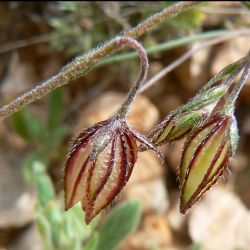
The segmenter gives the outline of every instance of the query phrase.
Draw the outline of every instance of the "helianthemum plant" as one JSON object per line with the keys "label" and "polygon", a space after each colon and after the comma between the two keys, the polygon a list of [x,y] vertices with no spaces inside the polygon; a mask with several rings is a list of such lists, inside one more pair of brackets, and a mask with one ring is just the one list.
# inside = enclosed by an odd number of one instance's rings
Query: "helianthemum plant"
{"label": "helianthemum plant", "polygon": [[[180,139],[186,139],[179,169],[180,191],[180,211],[184,213],[217,181],[227,167],[229,160],[233,155],[237,147],[238,137],[237,123],[234,114],[235,102],[241,89],[245,83],[249,74],[250,54],[236,62],[226,67],[214,77],[200,90],[198,94],[186,104],[174,111],[145,136],[133,130],[127,123],[127,114],[132,103],[141,88],[146,76],[148,68],[148,59],[144,47],[135,40],[165,20],[197,4],[195,1],[179,2],[159,12],[145,20],[132,29],[123,32],[121,36],[116,37],[98,46],[94,49],[77,57],[66,65],[54,76],[23,94],[9,103],[0,108],[0,120],[4,119],[29,104],[41,98],[57,88],[67,84],[71,81],[84,75],[94,67],[100,60],[127,45],[139,53],[141,69],[138,79],[119,110],[109,119],[100,122],[80,133],[75,140],[72,146],[66,163],[64,176],[65,208],[69,209],[80,201],[85,214],[85,218],[87,225],[103,209],[108,206],[121,191],[126,184],[130,177],[137,159],[138,152],[153,149],[158,156],[162,157],[156,147]],[[226,96],[238,74],[243,71],[241,79],[221,108],[222,98]],[[169,66],[168,70],[179,64],[184,58],[188,59],[187,54],[182,59]],[[227,79],[220,84],[215,84],[228,75]],[[226,39],[221,37],[217,42]]]}
{"label": "helianthemum plant", "polygon": [[116,114],[107,120],[103,121],[84,131],[78,136],[73,145],[66,164],[64,181],[65,201],[66,210],[70,208],[80,201],[84,210],[86,215],[85,219],[87,224],[104,208],[108,206],[119,193],[128,181],[134,166],[137,159],[137,141],[148,148],[154,149],[160,155],[153,143],[144,136],[134,131],[127,123],[127,116],[130,106],[142,84],[146,76],[148,68],[148,62],[147,55],[142,45],[134,39],[130,37],[118,37],[116,42],[119,46],[128,45],[137,51],[140,57],[141,65],[141,70],[137,81],[131,90],[123,104]]}

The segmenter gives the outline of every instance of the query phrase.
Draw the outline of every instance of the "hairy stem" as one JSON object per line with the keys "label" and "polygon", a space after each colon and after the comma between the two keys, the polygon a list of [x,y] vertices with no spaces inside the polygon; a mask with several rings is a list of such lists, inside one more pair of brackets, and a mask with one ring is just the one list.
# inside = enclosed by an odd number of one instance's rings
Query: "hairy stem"
{"label": "hairy stem", "polygon": [[[84,75],[102,58],[119,49],[119,46],[117,46],[117,37],[107,42],[94,49],[88,53],[81,55],[77,57],[71,62],[66,65],[60,72],[51,78],[32,89],[15,99],[11,102],[0,109],[0,120],[14,113],[22,108],[27,105],[41,98],[49,93],[55,89],[59,87],[69,83],[69,81],[77,78]],[[193,6],[200,2],[190,1],[184,2],[184,1],[175,4],[150,17],[135,27],[130,30],[123,32],[123,35],[132,37],[137,38],[149,31],[158,24],[162,23],[165,20],[172,17],[181,12]]]}
{"label": "hairy stem", "polygon": [[167,19],[172,17],[178,14],[195,5],[199,3],[199,1],[185,1],[187,2],[182,1],[175,4],[166,8],[162,11],[150,17],[135,27],[128,31],[124,31],[124,35],[131,36],[137,38],[144,34],[150,30],[158,24],[161,23]]}
{"label": "hairy stem", "polygon": [[147,54],[143,46],[133,38],[129,37],[127,37],[117,43],[121,44],[125,43],[137,51],[139,55],[140,59],[140,64],[141,68],[140,69],[139,76],[133,87],[130,91],[127,97],[118,112],[118,116],[125,117],[127,114],[132,103],[141,87],[143,82],[145,81],[149,66]]}

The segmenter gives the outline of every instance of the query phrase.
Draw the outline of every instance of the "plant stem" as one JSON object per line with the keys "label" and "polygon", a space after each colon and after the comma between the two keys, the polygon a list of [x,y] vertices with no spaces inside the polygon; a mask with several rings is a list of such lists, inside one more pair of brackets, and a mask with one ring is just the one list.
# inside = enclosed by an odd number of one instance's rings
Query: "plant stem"
{"label": "plant stem", "polygon": [[240,79],[239,82],[233,90],[229,96],[228,99],[227,103],[225,104],[225,108],[226,112],[231,112],[233,111],[235,107],[235,103],[238,97],[240,92],[247,81],[248,78],[250,73],[250,64],[248,63],[246,63]]}
{"label": "plant stem", "polygon": [[119,44],[117,45],[121,45],[125,44],[128,45],[138,52],[140,59],[140,64],[141,66],[138,79],[137,80],[134,85],[130,91],[128,95],[118,112],[118,116],[122,117],[126,117],[127,114],[132,103],[141,87],[143,82],[145,81],[149,66],[147,54],[143,46],[133,38],[131,37],[123,37],[123,39],[117,43]]}
{"label": "plant stem", "polygon": [[164,9],[164,10],[150,17],[135,27],[128,31],[125,31],[123,34],[127,36],[131,36],[135,38],[137,38],[144,34],[150,30],[158,24],[164,22],[167,18],[171,18],[191,7],[201,2],[197,1],[181,1]]}
{"label": "plant stem", "polygon": [[[60,72],[41,84],[25,93],[14,100],[0,109],[0,119],[6,118],[8,116],[16,112],[25,106],[41,98],[60,86],[67,84],[72,80],[84,75],[102,58],[106,56],[112,52],[116,51],[120,48],[116,45],[117,37],[107,42],[94,49],[88,53],[81,55],[77,57],[71,62],[66,65]],[[162,23],[165,20],[172,17],[185,10],[195,5],[200,2],[190,1],[186,2],[182,1],[162,10],[162,11],[150,17],[135,27],[130,30],[123,32],[123,35],[127,36],[131,36],[135,38],[139,37],[149,31],[158,24]]]}
{"label": "plant stem", "polygon": [[[214,31],[210,31],[206,32],[176,39],[161,43],[151,47],[147,48],[146,49],[147,54],[149,55],[157,52],[164,51],[175,48],[192,43],[193,42],[224,36],[230,35],[235,33],[235,31],[227,30],[218,30]],[[110,63],[117,62],[134,58],[138,55],[134,52],[126,52],[128,53],[123,53],[105,58],[104,58],[95,66],[97,67],[105,65]],[[250,29],[240,29],[242,30],[238,30],[238,32],[242,31],[242,33],[246,32],[246,35],[250,33]]]}

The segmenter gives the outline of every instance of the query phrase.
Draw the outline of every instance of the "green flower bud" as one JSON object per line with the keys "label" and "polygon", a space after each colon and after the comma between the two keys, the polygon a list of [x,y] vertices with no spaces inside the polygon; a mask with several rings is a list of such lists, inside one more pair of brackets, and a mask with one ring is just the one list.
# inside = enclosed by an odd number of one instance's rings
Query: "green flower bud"
{"label": "green flower bud", "polygon": [[180,211],[184,213],[196,202],[200,199],[203,194],[214,184],[223,173],[226,168],[227,168],[230,157],[232,157],[236,147],[238,138],[236,121],[234,117],[230,115],[223,115],[218,113],[209,118],[207,122],[193,132],[187,140],[184,147],[181,160],[179,177],[181,193],[180,198],[181,202],[180,207]]}
{"label": "green flower bud", "polygon": [[220,99],[227,91],[227,86],[221,85],[212,88],[198,95],[192,99],[187,103],[175,111],[171,113],[168,117],[159,124],[150,132],[148,136],[152,141],[157,146],[173,141],[184,138],[186,136],[196,127],[203,123],[211,114]]}

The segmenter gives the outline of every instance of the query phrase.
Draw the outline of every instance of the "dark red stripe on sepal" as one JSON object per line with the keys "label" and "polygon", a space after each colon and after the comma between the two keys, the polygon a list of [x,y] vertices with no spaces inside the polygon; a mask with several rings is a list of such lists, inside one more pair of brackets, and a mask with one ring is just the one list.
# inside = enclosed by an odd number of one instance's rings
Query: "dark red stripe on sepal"
{"label": "dark red stripe on sepal", "polygon": [[[86,167],[90,161],[90,157],[89,155],[83,164],[79,173],[77,177],[75,182],[74,183],[72,192],[70,196],[69,202],[67,203],[65,205],[65,210],[67,210],[73,206],[74,204],[73,205],[74,196],[75,198],[77,188],[84,173],[86,169]],[[65,191],[65,196],[67,193],[67,191]],[[67,202],[67,198],[64,200]]]}
{"label": "dark red stripe on sepal", "polygon": [[[231,118],[227,116],[222,116],[220,117],[216,115],[208,122],[199,128],[187,141],[184,148],[181,160],[180,171],[180,198],[181,202],[180,207],[180,211],[184,213],[202,196],[212,183],[217,182],[213,177],[217,176],[219,171],[227,166],[228,159],[231,156],[230,145],[228,141],[228,130],[231,122]],[[202,131],[210,126],[211,128],[210,132],[209,130],[199,138],[198,136]],[[217,146],[219,142],[219,149],[217,150]],[[191,148],[188,153],[189,146]],[[201,141],[196,141],[201,138]]]}
{"label": "dark red stripe on sepal", "polygon": [[125,183],[125,179],[127,166],[126,151],[125,153],[126,148],[123,143],[122,135],[119,132],[119,136],[118,134],[120,140],[122,149],[120,153],[120,167],[119,165],[120,171],[119,176],[117,182],[116,187],[109,195],[107,199],[107,206],[121,190],[124,187]]}
{"label": "dark red stripe on sepal", "polygon": [[128,181],[130,177],[134,166],[137,160],[138,147],[137,146],[136,141],[130,133],[125,133],[122,135],[124,135],[127,147],[127,156],[128,166],[126,176],[126,182]]}
{"label": "dark red stripe on sepal", "polygon": [[[182,199],[181,198],[180,211],[181,213],[185,214],[188,209],[198,201],[199,201],[203,194],[207,191],[217,182],[221,172],[223,172],[226,167],[227,167],[230,156],[230,152],[228,150],[222,162],[213,175],[210,179],[209,176],[212,171],[214,166],[221,155],[221,153],[225,145],[221,145],[220,149],[219,150],[215,156],[204,178],[193,195],[191,197],[188,202],[184,203]],[[183,195],[183,190],[182,188],[180,197],[184,196]]]}
{"label": "dark red stripe on sepal", "polygon": [[[214,126],[215,129],[219,127],[221,122],[221,116],[220,116],[216,114],[214,116],[209,119],[209,121],[202,126],[193,131],[193,132],[187,139],[185,143],[181,158],[181,161],[179,169],[180,169],[179,174],[180,172],[180,182],[182,179],[182,171],[181,171],[184,159],[185,156],[189,147],[193,140],[195,140],[202,131],[207,128],[214,124],[215,128]],[[181,190],[184,183],[181,182],[180,185]],[[203,144],[206,142],[206,138],[200,143],[204,143]],[[194,153],[193,158],[197,156]],[[185,172],[185,176],[187,176],[187,172]],[[186,179],[184,178],[183,178],[184,180]],[[188,168],[187,169],[189,172]]]}
{"label": "dark red stripe on sepal", "polygon": [[90,202],[92,203],[91,206],[92,206],[95,201],[97,197],[103,189],[109,178],[111,174],[114,164],[115,158],[114,160],[115,155],[116,147],[115,149],[117,139],[116,136],[112,139],[111,146],[111,151],[108,163],[107,162],[107,167],[105,175],[100,179],[100,183],[96,190],[96,191],[93,197]]}
{"label": "dark red stripe on sepal", "polygon": [[211,180],[210,179],[204,188],[205,189],[201,189],[199,193],[196,197],[193,198],[192,203],[187,204],[186,206],[182,206],[180,209],[180,212],[184,214],[188,211],[188,209],[192,207],[192,205],[193,205],[200,200],[204,193],[206,192],[218,181],[219,177],[221,177],[227,166],[230,158],[230,154],[228,153],[221,164],[218,170]]}

